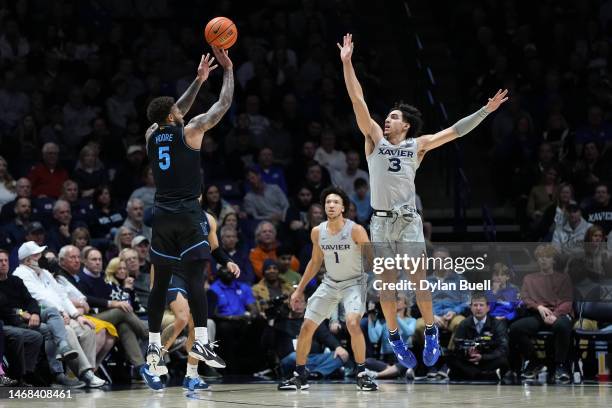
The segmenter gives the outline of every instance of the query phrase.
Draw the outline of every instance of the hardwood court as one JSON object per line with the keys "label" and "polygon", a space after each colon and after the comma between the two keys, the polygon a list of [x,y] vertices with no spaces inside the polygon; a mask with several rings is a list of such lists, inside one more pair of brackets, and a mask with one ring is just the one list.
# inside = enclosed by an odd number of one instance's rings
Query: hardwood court
{"label": "hardwood court", "polygon": [[0,399],[0,407],[52,407],[129,408],[144,407],[149,408],[194,407],[306,407],[311,408],[332,407],[336,408],[351,407],[367,408],[374,407],[432,407],[436,408],[462,406],[499,408],[504,407],[553,407],[558,408],[584,406],[591,408],[612,406],[612,384],[561,386],[512,386],[445,384],[404,384],[393,382],[380,382],[380,392],[358,392],[353,384],[312,384],[311,390],[298,392],[278,392],[274,383],[243,384],[215,384],[211,391],[196,393],[185,392],[179,387],[170,387],[159,393],[155,393],[145,388],[132,388],[127,390],[74,392],[71,400],[32,400],[24,401]]}

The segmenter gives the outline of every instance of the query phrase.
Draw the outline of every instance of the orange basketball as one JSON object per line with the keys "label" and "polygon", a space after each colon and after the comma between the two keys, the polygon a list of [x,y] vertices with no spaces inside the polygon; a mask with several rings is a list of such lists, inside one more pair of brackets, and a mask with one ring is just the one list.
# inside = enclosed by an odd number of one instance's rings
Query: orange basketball
{"label": "orange basketball", "polygon": [[209,21],[205,28],[205,38],[208,44],[219,48],[228,49],[236,42],[238,33],[235,24],[229,19],[225,17],[217,17]]}

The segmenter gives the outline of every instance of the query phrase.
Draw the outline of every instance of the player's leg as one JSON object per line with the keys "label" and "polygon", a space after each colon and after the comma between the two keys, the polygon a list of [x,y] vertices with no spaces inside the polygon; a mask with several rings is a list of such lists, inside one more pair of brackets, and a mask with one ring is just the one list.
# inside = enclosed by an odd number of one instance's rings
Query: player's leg
{"label": "player's leg", "polygon": [[278,389],[281,390],[303,390],[309,388],[308,380],[308,374],[306,368],[307,359],[312,346],[312,338],[320,323],[307,318],[305,318],[300,330],[296,347],[296,365],[293,377],[279,384]]}
{"label": "player's leg", "polygon": [[203,259],[184,260],[183,266],[189,294],[189,305],[194,322],[194,326],[195,341],[189,353],[190,356],[202,361],[214,368],[225,368],[226,364],[214,351],[215,344],[209,342],[207,326],[208,314],[208,306],[204,284],[205,282],[204,269],[207,262]]}
{"label": "player's leg", "polygon": [[[186,375],[183,382],[183,389],[191,391],[198,391],[205,390],[209,388],[208,384],[199,376],[198,367],[199,360],[193,357],[188,356],[187,362]],[[195,334],[193,317],[190,314],[188,321],[188,338],[185,345],[187,351],[189,352],[193,346],[195,339]]]}
{"label": "player's leg", "polygon": [[190,311],[187,299],[182,294],[180,291],[176,291],[176,296],[174,300],[169,303],[169,307],[174,315],[175,319],[172,325],[172,332],[165,342],[163,346],[165,350],[170,350],[170,349],[178,337],[184,330],[188,324],[190,316]]}
{"label": "player's leg", "polygon": [[147,349],[146,360],[146,364],[141,367],[140,372],[143,378],[149,387],[157,391],[163,389],[163,384],[158,376],[168,373],[162,358],[161,331],[161,324],[166,302],[166,294],[172,274],[172,269],[170,264],[166,262],[161,262],[154,265],[154,279],[148,302],[149,345]]}
{"label": "player's leg", "polygon": [[337,307],[340,295],[339,291],[323,281],[314,293],[308,300],[307,306],[304,315],[304,321],[301,327],[297,342],[296,351],[296,366],[294,376],[288,380],[279,384],[278,390],[297,390],[309,388],[308,379],[308,373],[306,369],[307,359],[311,349],[313,335],[320,324],[332,314],[333,309]]}

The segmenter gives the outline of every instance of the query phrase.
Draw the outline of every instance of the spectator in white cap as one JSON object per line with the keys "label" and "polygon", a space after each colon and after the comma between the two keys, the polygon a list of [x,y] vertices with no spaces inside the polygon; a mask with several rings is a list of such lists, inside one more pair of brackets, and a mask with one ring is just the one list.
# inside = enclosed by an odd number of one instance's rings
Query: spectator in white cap
{"label": "spectator in white cap", "polygon": [[[67,361],[78,357],[78,352],[69,346],[64,321],[58,309],[41,303],[40,324],[36,329],[44,336],[45,345],[45,349],[51,373],[55,378],[55,382],[61,385],[72,388],[83,388],[86,384],[81,381],[70,379],[65,375],[63,365],[59,360],[63,360]],[[25,285],[25,281],[22,275],[27,274],[31,271],[31,267],[37,266],[37,260],[46,248],[45,246],[41,247],[31,240],[19,246],[18,255],[20,265],[15,271],[13,275],[23,280]],[[27,285],[28,292],[33,295]]]}
{"label": "spectator in white cap", "polygon": [[[93,370],[96,360],[96,348],[95,327],[92,322],[84,318],[83,313],[76,308],[61,285],[56,281],[50,272],[40,267],[38,262],[46,248],[39,246],[34,241],[29,241],[20,246],[18,253],[20,265],[13,274],[22,279],[26,287],[32,296],[44,309],[53,308],[59,312],[63,319],[65,328],[64,333],[64,339],[76,354],[77,360],[68,364],[72,371],[86,384],[90,387],[97,387],[104,385],[105,381],[93,375]],[[60,352],[62,352],[62,347],[60,343]]]}

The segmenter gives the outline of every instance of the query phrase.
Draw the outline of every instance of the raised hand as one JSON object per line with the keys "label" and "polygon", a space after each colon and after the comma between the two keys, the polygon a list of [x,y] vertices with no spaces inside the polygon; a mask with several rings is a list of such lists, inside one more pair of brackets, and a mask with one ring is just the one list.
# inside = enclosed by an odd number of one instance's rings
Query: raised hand
{"label": "raised hand", "polygon": [[232,61],[229,58],[228,52],[227,50],[216,47],[213,46],[212,49],[214,54],[217,59],[218,63],[226,70],[228,69],[232,69],[233,65]]}
{"label": "raised hand", "polygon": [[503,90],[499,89],[493,98],[489,98],[488,101],[487,105],[485,106],[485,110],[490,113],[493,112],[499,108],[502,104],[508,100],[507,93],[508,95],[508,91],[507,89]]}
{"label": "raised hand", "polygon": [[218,65],[212,65],[216,57],[211,58],[209,53],[205,54],[207,55],[202,55],[200,63],[197,70],[197,76],[201,81],[205,81],[209,75]]}
{"label": "raised hand", "polygon": [[351,59],[354,47],[354,43],[352,41],[352,34],[348,33],[343,37],[343,45],[337,44],[337,45],[340,50],[340,57],[343,63],[349,62]]}

